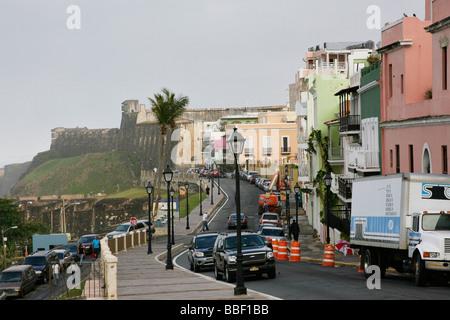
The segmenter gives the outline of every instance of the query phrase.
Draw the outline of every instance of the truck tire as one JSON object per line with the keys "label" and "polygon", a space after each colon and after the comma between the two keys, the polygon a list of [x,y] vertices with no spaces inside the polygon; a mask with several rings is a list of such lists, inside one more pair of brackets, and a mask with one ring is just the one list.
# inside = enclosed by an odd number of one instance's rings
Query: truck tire
{"label": "truck tire", "polygon": [[416,261],[415,268],[415,282],[416,286],[423,286],[426,284],[427,280],[427,272],[426,270],[424,261],[421,258],[420,254],[417,254],[415,261]]}
{"label": "truck tire", "polygon": [[367,278],[372,275],[372,273],[368,271],[368,267],[374,264],[374,252],[370,249],[365,249],[362,257],[363,269],[365,277]]}

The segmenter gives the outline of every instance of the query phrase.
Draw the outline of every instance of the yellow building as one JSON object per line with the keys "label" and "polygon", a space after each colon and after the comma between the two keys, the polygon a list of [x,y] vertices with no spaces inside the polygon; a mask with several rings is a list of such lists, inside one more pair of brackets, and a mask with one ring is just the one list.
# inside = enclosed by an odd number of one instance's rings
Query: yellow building
{"label": "yellow building", "polygon": [[252,170],[257,171],[263,176],[269,176],[273,175],[275,171],[287,164],[292,164],[297,162],[297,128],[295,112],[284,111],[278,112],[270,112],[258,113],[258,120],[256,123],[230,124],[226,126],[226,136],[230,135],[236,126],[239,132],[243,135],[246,140],[243,154],[240,157],[239,162],[245,166],[244,170]]}

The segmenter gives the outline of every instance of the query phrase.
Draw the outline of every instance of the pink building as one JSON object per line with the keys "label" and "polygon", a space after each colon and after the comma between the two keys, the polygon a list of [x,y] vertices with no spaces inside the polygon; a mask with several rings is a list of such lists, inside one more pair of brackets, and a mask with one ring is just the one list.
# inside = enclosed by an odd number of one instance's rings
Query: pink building
{"label": "pink building", "polygon": [[382,31],[382,47],[377,51],[382,55],[381,86],[381,124],[382,174],[387,174],[399,172],[417,172],[441,174],[448,174],[448,153],[447,149],[450,144],[450,98],[448,78],[449,70],[447,49],[450,36],[450,2],[446,0],[425,0],[426,12],[425,22],[415,17],[406,17],[384,27]]}

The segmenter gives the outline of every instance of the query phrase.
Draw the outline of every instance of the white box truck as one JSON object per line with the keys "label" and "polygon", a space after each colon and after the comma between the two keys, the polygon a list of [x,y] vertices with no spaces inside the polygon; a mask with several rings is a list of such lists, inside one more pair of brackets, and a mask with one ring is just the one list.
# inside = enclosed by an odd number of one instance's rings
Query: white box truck
{"label": "white box truck", "polygon": [[367,269],[370,265],[379,265],[382,277],[389,266],[400,272],[414,273],[416,285],[425,285],[429,276],[433,273],[445,276],[448,282],[450,271],[450,175],[443,175],[406,173],[387,175],[355,179],[353,183],[351,214],[350,239],[352,248],[360,248],[361,266],[367,277],[371,274]]}

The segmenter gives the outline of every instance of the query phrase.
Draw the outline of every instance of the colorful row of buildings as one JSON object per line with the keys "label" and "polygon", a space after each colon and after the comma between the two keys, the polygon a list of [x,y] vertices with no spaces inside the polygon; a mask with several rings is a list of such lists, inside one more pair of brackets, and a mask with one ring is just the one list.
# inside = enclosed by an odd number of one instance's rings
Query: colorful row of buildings
{"label": "colorful row of buildings", "polygon": [[310,47],[303,60],[307,66],[298,70],[295,76],[295,83],[290,86],[291,110],[296,110],[298,133],[298,154],[296,166],[308,170],[300,170],[296,179],[306,192],[303,198],[303,205],[311,223],[324,240],[324,197],[323,174],[331,171],[332,179],[331,191],[338,197],[332,208],[333,215],[339,217],[333,225],[332,240],[337,241],[343,232],[348,234],[349,220],[352,198],[352,181],[365,176],[406,172],[448,174],[450,135],[450,91],[449,74],[450,2],[446,0],[425,0],[425,20],[405,16],[398,20],[387,24],[381,29],[381,44],[375,49],[374,43],[370,41],[359,43],[325,43],[321,46]]}

